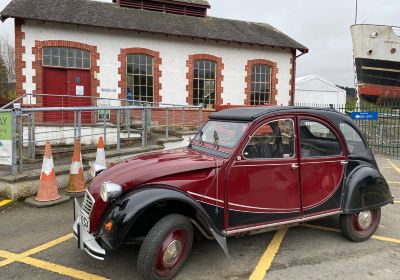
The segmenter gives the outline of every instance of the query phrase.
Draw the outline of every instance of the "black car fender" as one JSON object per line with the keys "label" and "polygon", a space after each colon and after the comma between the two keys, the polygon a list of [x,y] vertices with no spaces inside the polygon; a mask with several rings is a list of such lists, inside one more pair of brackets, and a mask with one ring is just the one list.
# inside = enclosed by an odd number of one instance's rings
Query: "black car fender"
{"label": "black car fender", "polygon": [[[222,233],[215,225],[213,221],[209,216],[200,203],[185,193],[167,186],[157,185],[148,185],[127,193],[122,196],[112,203],[105,212],[99,226],[101,226],[98,237],[103,246],[108,250],[114,250],[123,244],[132,228],[139,217],[148,209],[154,205],[170,201],[178,202],[188,207],[196,214],[191,221],[201,226],[206,230],[210,232],[212,236],[216,239],[223,249],[227,254],[227,247],[225,238]],[[110,232],[106,231],[102,225],[108,221],[113,221],[113,228]]]}
{"label": "black car fender", "polygon": [[344,200],[342,204],[342,214],[351,214],[380,207],[393,202],[393,198],[387,182],[377,169],[371,165],[361,165],[352,170],[348,176],[345,184],[344,193]]}

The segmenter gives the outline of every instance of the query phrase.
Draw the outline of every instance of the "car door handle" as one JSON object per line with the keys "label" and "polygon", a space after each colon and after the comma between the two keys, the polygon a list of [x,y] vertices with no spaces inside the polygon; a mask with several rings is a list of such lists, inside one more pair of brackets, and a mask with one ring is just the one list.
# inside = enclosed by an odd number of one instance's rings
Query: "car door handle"
{"label": "car door handle", "polygon": [[292,169],[296,169],[300,167],[299,166],[297,163],[294,163],[291,165]]}
{"label": "car door handle", "polygon": [[348,161],[343,160],[342,162],[341,160],[341,165],[343,165],[343,166],[348,164]]}

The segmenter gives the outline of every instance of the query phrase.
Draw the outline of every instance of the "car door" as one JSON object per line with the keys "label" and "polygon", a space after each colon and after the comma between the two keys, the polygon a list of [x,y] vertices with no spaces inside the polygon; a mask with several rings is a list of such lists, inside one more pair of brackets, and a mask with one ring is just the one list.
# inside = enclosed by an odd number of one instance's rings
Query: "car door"
{"label": "car door", "polygon": [[340,210],[341,195],[343,182],[347,160],[346,151],[343,140],[335,127],[327,121],[308,116],[298,116],[299,129],[298,132],[300,143],[300,163],[301,191],[302,211],[304,216]]}
{"label": "car door", "polygon": [[296,120],[294,116],[290,115],[262,122],[251,131],[248,141],[244,144],[228,172],[227,181],[227,194],[228,224],[229,228],[246,227],[250,225],[268,223],[281,220],[300,217],[300,198],[299,175],[295,129],[296,125]]}

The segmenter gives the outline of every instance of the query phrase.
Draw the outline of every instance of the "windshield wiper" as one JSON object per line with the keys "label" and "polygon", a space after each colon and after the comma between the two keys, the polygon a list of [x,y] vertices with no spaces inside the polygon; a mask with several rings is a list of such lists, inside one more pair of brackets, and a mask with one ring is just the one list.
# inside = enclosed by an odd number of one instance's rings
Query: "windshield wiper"
{"label": "windshield wiper", "polygon": [[214,147],[215,145],[218,149],[219,143],[219,138],[218,134],[216,130],[214,130],[214,135],[213,133],[214,139]]}
{"label": "windshield wiper", "polygon": [[200,142],[199,140],[200,144],[203,144],[203,139],[202,138],[204,133],[202,129],[200,129],[199,132],[199,138]]}

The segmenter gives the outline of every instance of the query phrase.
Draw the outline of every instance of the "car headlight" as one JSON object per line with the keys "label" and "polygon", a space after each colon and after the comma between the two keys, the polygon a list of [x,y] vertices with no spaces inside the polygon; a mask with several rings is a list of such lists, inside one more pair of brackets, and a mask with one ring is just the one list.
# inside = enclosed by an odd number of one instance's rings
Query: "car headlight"
{"label": "car headlight", "polygon": [[104,182],[101,187],[100,189],[100,193],[101,197],[104,202],[108,202],[109,200],[114,199],[118,197],[122,194],[122,188],[120,185],[110,182]]}

